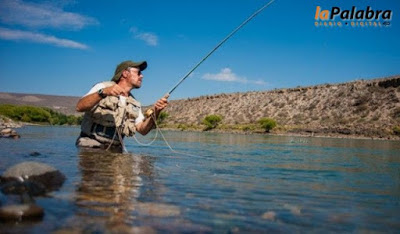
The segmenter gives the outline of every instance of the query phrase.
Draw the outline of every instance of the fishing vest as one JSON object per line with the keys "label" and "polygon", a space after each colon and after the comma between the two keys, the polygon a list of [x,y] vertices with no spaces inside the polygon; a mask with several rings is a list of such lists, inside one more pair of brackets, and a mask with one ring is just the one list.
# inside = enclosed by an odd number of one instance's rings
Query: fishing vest
{"label": "fishing vest", "polygon": [[[95,139],[101,143],[114,144],[119,145],[120,143],[118,135],[112,136],[107,136],[105,133],[106,129],[112,129],[114,128],[122,133],[122,136],[133,136],[136,130],[135,123],[136,118],[138,117],[141,109],[141,104],[133,98],[133,97],[130,93],[125,102],[121,101],[119,97],[113,96],[108,96],[104,98],[89,111],[85,112],[81,126],[81,131],[85,134]],[[106,88],[116,84],[115,82],[103,82]],[[99,126],[105,131],[102,132],[96,131]]]}

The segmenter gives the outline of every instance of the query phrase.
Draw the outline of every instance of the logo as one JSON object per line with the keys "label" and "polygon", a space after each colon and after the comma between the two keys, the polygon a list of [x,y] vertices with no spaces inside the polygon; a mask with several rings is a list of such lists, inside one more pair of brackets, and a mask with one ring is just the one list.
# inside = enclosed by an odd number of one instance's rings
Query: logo
{"label": "logo", "polygon": [[341,27],[345,26],[356,27],[385,27],[390,26],[391,21],[393,13],[391,10],[375,10],[368,6],[364,9],[358,9],[354,6],[350,9],[342,9],[339,7],[332,7],[330,10],[324,9],[317,5],[315,15],[315,26],[322,26]]}

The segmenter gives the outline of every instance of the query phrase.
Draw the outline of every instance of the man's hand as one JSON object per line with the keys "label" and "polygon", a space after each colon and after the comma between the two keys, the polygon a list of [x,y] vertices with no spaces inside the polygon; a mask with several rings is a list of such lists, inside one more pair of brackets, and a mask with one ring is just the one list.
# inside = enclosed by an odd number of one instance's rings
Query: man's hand
{"label": "man's hand", "polygon": [[103,93],[107,95],[108,96],[120,96],[118,95],[128,96],[128,93],[122,88],[117,84],[114,85],[103,89]]}
{"label": "man's hand", "polygon": [[[151,131],[155,124],[154,121],[159,115],[162,110],[168,105],[167,96],[165,96],[157,101],[154,106],[155,113],[154,112],[150,115],[153,115],[153,118],[147,118],[142,122],[136,125],[136,131],[137,131],[143,135],[145,135],[149,132]],[[154,120],[154,116],[155,114],[155,119]]]}
{"label": "man's hand", "polygon": [[164,97],[160,99],[155,103],[154,107],[155,106],[156,115],[158,116],[158,115],[168,104],[168,102],[166,98]]}
{"label": "man's hand", "polygon": [[[75,109],[79,112],[88,111],[92,109],[95,105],[99,103],[99,101],[103,98],[96,92],[93,93],[83,97],[79,100]],[[118,95],[128,96],[128,92],[127,92],[117,84],[114,85],[103,89],[103,94],[107,95],[108,96],[120,96]]]}

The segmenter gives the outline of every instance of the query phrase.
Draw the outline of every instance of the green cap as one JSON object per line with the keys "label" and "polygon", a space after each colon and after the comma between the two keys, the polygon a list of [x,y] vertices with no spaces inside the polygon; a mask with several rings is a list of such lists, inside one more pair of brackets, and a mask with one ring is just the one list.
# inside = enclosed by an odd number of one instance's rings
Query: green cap
{"label": "green cap", "polygon": [[118,82],[121,76],[123,71],[127,69],[128,67],[132,67],[140,69],[141,72],[147,68],[147,61],[135,62],[128,60],[130,61],[125,61],[119,64],[116,68],[112,81],[117,82]]}

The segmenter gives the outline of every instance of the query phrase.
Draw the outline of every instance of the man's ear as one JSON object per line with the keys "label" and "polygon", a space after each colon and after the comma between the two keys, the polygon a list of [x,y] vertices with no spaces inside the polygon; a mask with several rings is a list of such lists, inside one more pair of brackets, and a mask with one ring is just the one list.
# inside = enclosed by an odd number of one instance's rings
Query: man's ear
{"label": "man's ear", "polygon": [[126,78],[128,76],[129,72],[128,70],[123,70],[122,75],[123,78]]}

